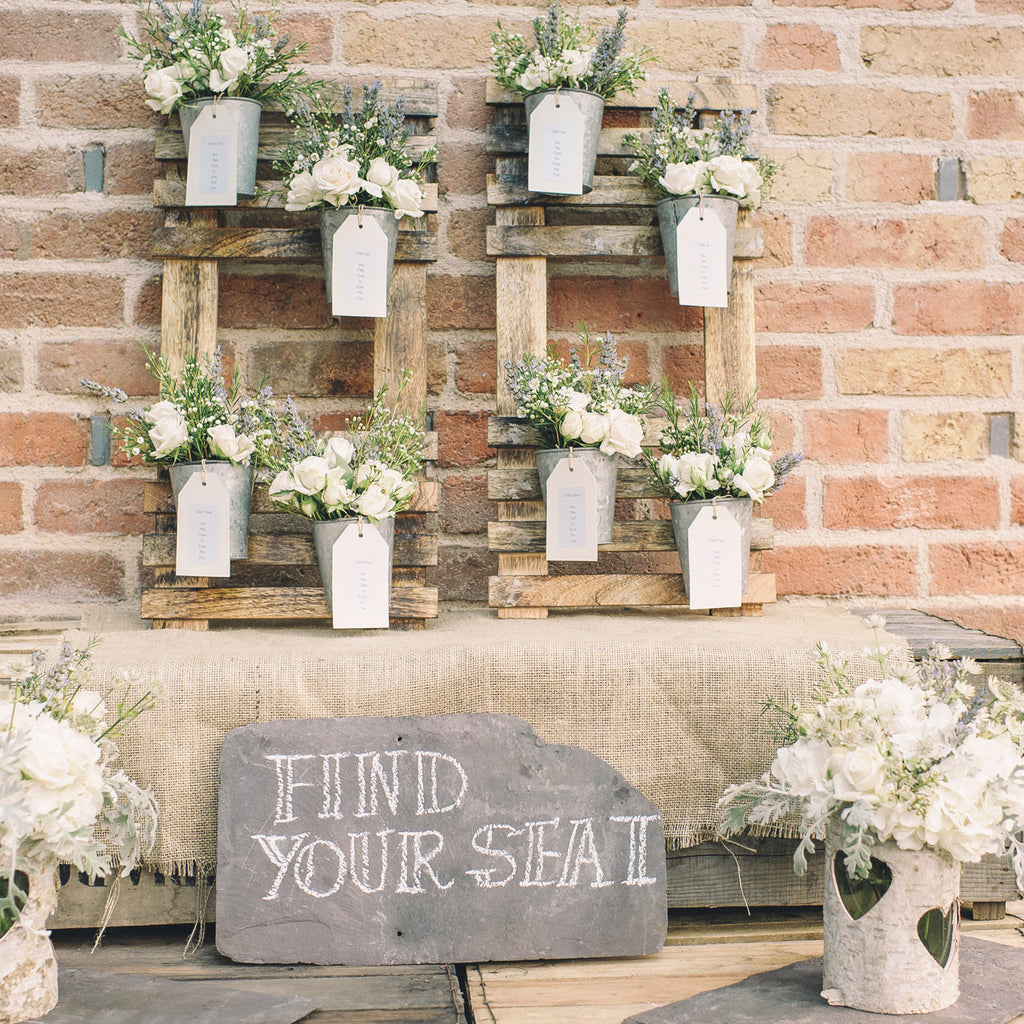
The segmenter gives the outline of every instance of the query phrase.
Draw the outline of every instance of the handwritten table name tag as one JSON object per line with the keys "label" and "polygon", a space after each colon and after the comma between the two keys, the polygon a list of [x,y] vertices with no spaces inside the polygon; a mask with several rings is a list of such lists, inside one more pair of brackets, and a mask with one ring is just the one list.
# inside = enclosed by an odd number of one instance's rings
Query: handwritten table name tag
{"label": "handwritten table name tag", "polygon": [[357,215],[346,218],[335,232],[332,242],[332,315],[382,318],[387,316],[387,265],[388,241],[383,229],[374,217]]}
{"label": "handwritten table name tag", "polygon": [[349,525],[334,543],[332,559],[332,612],[334,628],[388,628],[391,581],[389,549],[386,541],[372,522]]}
{"label": "handwritten table name tag", "polygon": [[727,228],[712,208],[694,207],[688,211],[676,228],[678,291],[680,305],[724,308],[728,306],[729,267],[726,260]]}
{"label": "handwritten table name tag", "polygon": [[230,110],[215,103],[204,107],[190,129],[186,187],[186,206],[227,206],[237,204],[237,182],[238,127],[234,116]]}
{"label": "handwritten table name tag", "polygon": [[597,530],[597,487],[594,475],[582,460],[567,456],[558,461],[548,479],[546,507],[546,556],[549,561],[596,561],[598,557]]}
{"label": "handwritten table name tag", "polygon": [[723,507],[707,507],[701,510],[689,527],[687,537],[689,551],[690,581],[689,606],[695,609],[741,607],[742,599],[741,531],[740,525],[728,509]]}
{"label": "handwritten table name tag", "polygon": [[528,151],[528,189],[533,191],[551,194],[583,195],[583,178],[582,157],[585,120],[581,111],[569,99],[553,94],[542,99],[530,116]]}
{"label": "handwritten table name tag", "polygon": [[226,488],[218,477],[195,472],[186,482],[179,492],[177,501],[176,574],[182,576],[230,577],[230,498]]}

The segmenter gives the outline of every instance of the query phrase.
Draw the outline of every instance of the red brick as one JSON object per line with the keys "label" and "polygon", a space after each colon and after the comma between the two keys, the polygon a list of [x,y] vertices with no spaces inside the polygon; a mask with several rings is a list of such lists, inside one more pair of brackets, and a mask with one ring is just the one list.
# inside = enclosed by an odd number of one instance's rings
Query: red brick
{"label": "red brick", "polygon": [[19,76],[3,73],[0,77],[0,128],[12,128],[18,126],[20,119],[21,80]]}
{"label": "red brick", "polygon": [[109,259],[128,258],[145,259],[150,255],[153,229],[163,223],[162,211],[146,212],[125,210],[109,211],[94,214],[65,211],[38,215],[30,222],[31,257],[55,259]]}
{"label": "red brick", "polygon": [[934,157],[922,154],[884,153],[853,153],[846,157],[846,188],[850,199],[860,202],[892,202],[915,204],[936,198],[936,162]]}
{"label": "red brick", "polygon": [[58,413],[0,413],[0,466],[81,466],[86,462],[88,425],[82,418]]}
{"label": "red brick", "polygon": [[1015,476],[1011,478],[1011,511],[1010,509],[1011,523],[1017,525],[1024,525],[1024,476]]}
{"label": "red brick", "polygon": [[328,15],[298,14],[287,13],[276,18],[274,24],[275,36],[279,39],[288,36],[291,45],[306,44],[306,49],[296,63],[305,65],[328,64],[333,63],[333,21]]}
{"label": "red brick", "polygon": [[[265,330],[272,327],[284,329],[321,328],[331,327],[333,322],[327,302],[322,268],[316,268],[319,272],[303,275],[282,273],[250,275],[221,275],[219,291],[219,326],[225,328],[245,328]],[[345,318],[339,321],[348,330],[372,326],[372,320]]]}
{"label": "red brick", "polygon": [[344,341],[328,337],[297,341],[268,342],[255,348],[251,360],[254,377],[264,373],[277,396],[369,396],[373,389],[373,342]]}
{"label": "red brick", "polygon": [[1016,140],[1024,139],[1024,93],[1019,91],[999,90],[972,92],[968,97],[967,136],[973,139],[993,139]]}
{"label": "red brick", "polygon": [[46,600],[58,603],[91,602],[126,597],[125,568],[118,558],[97,552],[36,550],[22,548],[16,551],[0,551],[0,597],[30,600]]}
{"label": "red brick", "polygon": [[853,217],[814,216],[809,219],[806,235],[806,260],[809,265],[833,267],[898,267],[916,269],[960,269],[982,267],[985,263],[983,224],[980,219],[954,216],[931,216],[910,218],[903,220],[871,220]]}
{"label": "red brick", "polygon": [[846,283],[776,282],[755,285],[755,315],[758,331],[785,333],[833,333],[862,331],[873,325],[875,308],[874,291],[872,286]]}
{"label": "red brick", "polygon": [[794,230],[792,221],[784,215],[778,214],[773,215],[762,210],[757,213],[754,223],[762,229],[764,240],[764,256],[757,260],[758,269],[773,267],[787,267],[793,264],[793,240]]}
{"label": "red brick", "polygon": [[62,480],[43,483],[38,487],[34,509],[34,519],[38,528],[45,531],[73,534],[104,533],[139,535],[153,531],[153,517],[143,513],[143,482],[136,480],[115,480],[93,481]]}
{"label": "red brick", "polygon": [[14,258],[20,255],[22,259],[27,257],[25,251],[27,247],[23,241],[22,234],[27,232],[22,221],[7,217],[0,217],[0,257],[7,259]]}
{"label": "red brick", "polygon": [[667,281],[664,277],[652,278],[619,278],[603,277],[548,277],[548,321],[550,330],[572,330],[581,322],[586,322],[592,331],[632,332],[641,331],[677,332],[699,330],[702,323],[702,312],[699,308],[680,306],[677,299],[669,294]]}
{"label": "red brick", "polygon": [[791,415],[768,404],[767,408],[769,425],[773,436],[773,450],[776,454],[795,450],[797,446],[795,440],[796,434],[795,423]]}
{"label": "red brick", "polygon": [[934,595],[995,594],[1019,597],[1024,591],[1024,543],[1002,540],[939,544],[932,544],[929,549],[930,575],[930,593]]}
{"label": "red brick", "polygon": [[111,387],[117,387],[134,396],[155,395],[156,383],[146,367],[145,356],[141,345],[135,342],[76,341],[68,343],[40,343],[36,360],[38,383],[45,390],[55,393],[85,394],[80,384],[81,379],[90,379]]}
{"label": "red brick", "polygon": [[705,386],[704,376],[705,372],[703,346],[700,342],[692,344],[674,344],[662,349],[662,362],[663,374],[677,395],[688,395],[688,385],[692,381],[702,393]]}
{"label": "red brick", "polygon": [[120,277],[79,274],[17,272],[2,276],[5,293],[4,326],[8,328],[37,327],[94,327],[119,326],[123,321],[123,281]]}
{"label": "red brick", "polygon": [[779,547],[763,553],[763,571],[775,572],[777,590],[780,595],[840,595],[911,596],[917,593],[917,558],[913,549],[879,544],[866,545],[807,545]]}
{"label": "red brick", "polygon": [[[623,381],[625,385],[646,384],[650,379],[648,352],[645,342],[636,340],[626,340],[613,334],[612,338],[615,345],[617,356],[628,360]],[[571,359],[571,351],[576,350],[582,362],[587,358],[580,344],[579,332],[574,331],[570,333],[555,332],[549,339],[549,349],[566,363]],[[596,345],[606,336],[604,331],[596,331],[591,326],[590,335],[592,345]],[[596,355],[591,359],[596,361]]]}
{"label": "red brick", "polygon": [[893,11],[941,11],[952,7],[953,0],[776,0],[778,7],[823,8],[833,8],[839,10],[851,10],[865,8],[870,8]]}
{"label": "red brick", "polygon": [[428,583],[438,587],[440,601],[445,602],[487,602],[488,577],[497,573],[497,556],[487,551],[483,544],[472,546],[465,544],[441,542],[439,554],[439,564],[427,571]]}
{"label": "red brick", "polygon": [[494,456],[495,451],[487,446],[487,425],[491,414],[487,412],[439,412],[434,413],[434,427],[438,434],[439,457],[437,463],[439,467],[469,466],[478,464]]}
{"label": "red brick", "polygon": [[808,70],[841,71],[841,62],[835,34],[810,24],[794,23],[767,25],[763,41],[758,48],[755,67],[764,70]]}
{"label": "red brick", "polygon": [[461,474],[447,477],[443,482],[442,495],[441,528],[444,533],[455,534],[481,534],[486,533],[488,523],[496,514],[496,504],[487,498],[487,480],[484,474]]}
{"label": "red brick", "polygon": [[899,286],[894,287],[893,306],[894,329],[898,334],[917,335],[1024,335],[1024,283],[992,283],[981,281],[950,281],[941,283]]}
{"label": "red brick", "polygon": [[493,211],[486,209],[470,209],[466,210],[453,210],[449,226],[449,247],[452,254],[463,259],[479,261],[493,261],[494,257],[488,256],[486,250],[486,227],[494,223]]}
{"label": "red brick", "polygon": [[781,530],[805,529],[808,524],[806,512],[806,479],[796,476],[790,476],[779,490],[767,497],[761,507],[760,515],[773,520],[775,529]]}
{"label": "red brick", "polygon": [[158,176],[159,165],[154,156],[154,148],[151,140],[132,143],[109,143],[105,145],[104,178],[104,192],[111,196],[132,195],[151,195],[154,181]]}
{"label": "red brick", "polygon": [[78,75],[58,74],[38,82],[36,88],[36,107],[39,123],[45,127],[89,128],[98,129],[151,128],[157,124],[159,116],[145,106],[145,95],[141,87],[141,81],[137,75],[87,73]]}
{"label": "red brick", "polygon": [[113,12],[48,10],[34,5],[21,5],[7,10],[0,10],[0,60],[60,63],[82,61],[115,63],[122,53],[118,37],[121,15]]}
{"label": "red brick", "polygon": [[883,462],[887,459],[889,438],[888,413],[882,410],[863,409],[823,410],[808,410],[804,418],[804,454],[810,459],[823,464],[846,464],[866,462]]}
{"label": "red brick", "polygon": [[[131,316],[131,324],[140,327],[159,327],[161,323],[162,297],[162,278],[158,276],[145,280],[139,288],[132,305]],[[224,303],[221,298],[220,304]]]}
{"label": "red brick", "polygon": [[1005,221],[1000,237],[1000,254],[1009,261],[1015,263],[1024,263],[1024,219],[1016,218]]}
{"label": "red brick", "polygon": [[496,365],[496,341],[492,338],[484,340],[475,340],[459,342],[456,353],[455,378],[456,387],[459,391],[469,394],[494,394],[496,390],[496,379],[504,369]]}
{"label": "red brick", "polygon": [[444,276],[428,277],[427,297],[428,325],[432,330],[495,329],[495,282],[493,276],[466,276],[462,277]]}
{"label": "red brick", "polygon": [[81,150],[62,147],[36,147],[27,149],[10,145],[0,144],[0,194],[47,196],[83,191],[84,185],[84,172]]}
{"label": "red brick", "polygon": [[447,103],[446,119],[448,128],[480,130],[487,128],[492,122],[492,114],[485,102],[485,88],[486,78],[482,76],[459,76],[452,81]]}
{"label": "red brick", "polygon": [[438,147],[437,168],[440,195],[445,196],[454,194],[463,195],[475,195],[485,192],[487,174],[494,171],[494,157],[486,152],[484,146],[460,142],[445,142]]}
{"label": "red brick", "polygon": [[22,528],[22,488],[20,484],[13,482],[0,482],[0,534],[12,534],[20,532]]}
{"label": "red brick", "polygon": [[998,526],[999,514],[998,481],[948,477],[888,477],[839,478],[826,482],[823,501],[825,528],[838,530],[855,529],[891,530],[912,527],[924,529],[993,529]]}
{"label": "red brick", "polygon": [[822,393],[821,351],[813,346],[759,346],[757,351],[758,379],[760,384],[759,397],[763,399],[777,398],[804,399],[820,398]]}

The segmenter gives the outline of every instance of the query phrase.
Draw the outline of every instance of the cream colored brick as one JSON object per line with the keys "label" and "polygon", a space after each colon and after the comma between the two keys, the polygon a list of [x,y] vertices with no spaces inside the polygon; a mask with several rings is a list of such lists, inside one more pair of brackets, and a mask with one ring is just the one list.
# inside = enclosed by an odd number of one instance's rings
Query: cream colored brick
{"label": "cream colored brick", "polygon": [[937,27],[890,26],[868,26],[861,32],[861,58],[871,72],[905,75],[910,74],[944,76],[985,75],[1018,75],[1024,60],[1024,32],[1018,28],[981,26],[943,28]]}
{"label": "cream colored brick", "polygon": [[676,72],[691,74],[707,69],[738,68],[742,59],[743,30],[741,25],[727,22],[661,21],[644,18],[632,23],[628,29],[630,42],[647,45],[660,56],[655,73]]}
{"label": "cream colored brick", "polygon": [[1000,203],[1019,200],[1024,197],[1024,158],[992,156],[975,157],[967,161],[966,171],[967,191],[968,198],[977,203]]}
{"label": "cream colored brick", "polygon": [[352,65],[377,64],[388,67],[439,69],[490,68],[490,35],[496,26],[492,19],[481,17],[460,17],[455,21],[445,16],[414,15],[385,20],[361,13],[347,14],[342,23],[342,49],[345,62]]}
{"label": "cream colored brick", "polygon": [[773,180],[771,188],[771,199],[786,201],[820,202],[828,200],[831,196],[834,168],[834,159],[831,151],[815,150],[765,150],[764,154],[782,164],[782,169]]}
{"label": "cream colored brick", "polygon": [[1009,394],[1012,381],[1010,352],[998,350],[955,349],[948,350],[909,347],[890,349],[846,349],[837,355],[837,387],[841,394],[863,394],[941,396],[1004,396]]}
{"label": "cream colored brick", "polygon": [[980,413],[937,414],[918,412],[908,412],[903,415],[902,430],[903,458],[909,462],[926,462],[951,459],[981,460],[988,456],[988,417]]}

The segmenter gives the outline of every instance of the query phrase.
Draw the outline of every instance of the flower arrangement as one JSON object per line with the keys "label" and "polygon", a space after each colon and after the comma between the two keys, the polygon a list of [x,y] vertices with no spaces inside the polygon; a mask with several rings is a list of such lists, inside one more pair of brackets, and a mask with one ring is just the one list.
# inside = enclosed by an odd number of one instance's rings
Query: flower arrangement
{"label": "flower arrangement", "polygon": [[[160,400],[147,409],[137,408],[128,412],[126,423],[110,425],[111,433],[121,440],[124,452],[131,457],[165,465],[214,459],[225,459],[244,467],[254,459],[257,466],[267,462],[269,449],[277,432],[277,417],[271,406],[272,389],[262,384],[254,397],[243,395],[237,366],[228,386],[224,382],[220,348],[211,356],[201,357],[190,353],[179,372],[172,371],[165,358],[145,349],[147,366],[158,383]],[[121,404],[128,400],[125,391],[84,379],[81,383],[88,391]]]}
{"label": "flower arrangement", "polygon": [[629,171],[668,197],[695,195],[735,198],[742,206],[757,208],[764,192],[780,166],[766,157],[756,161],[748,159],[747,141],[751,131],[748,113],[724,112],[713,124],[702,128],[694,127],[696,92],[690,95],[685,106],[677,113],[669,91],[662,88],[651,118],[652,127],[646,137],[632,132],[624,136],[624,144],[635,152],[637,158],[630,166]]}
{"label": "flower arrangement", "polygon": [[234,27],[226,27],[223,17],[197,0],[178,8],[160,0],[144,4],[136,0],[146,34],[139,40],[122,28],[120,34],[126,42],[131,56],[140,61],[147,106],[159,113],[168,114],[181,105],[202,98],[219,96],[244,97],[289,108],[299,97],[315,95],[323,84],[309,79],[303,69],[291,65],[306,52],[307,43],[291,44],[287,36],[275,39],[273,28],[277,10],[251,15],[243,5],[233,1]]}
{"label": "flower arrangement", "polygon": [[352,88],[344,86],[340,114],[336,114],[332,103],[322,97],[299,107],[295,112],[296,138],[286,146],[281,157],[273,166],[282,177],[286,191],[285,208],[293,212],[326,206],[364,205],[392,210],[397,220],[405,216],[417,218],[423,215],[421,182],[426,165],[435,157],[433,148],[415,165],[406,150],[409,132],[404,123],[403,100],[387,106],[381,98],[381,82],[363,87],[362,105],[355,104]]}
{"label": "flower arrangement", "polygon": [[653,386],[626,387],[622,384],[629,358],[618,358],[613,337],[608,333],[595,347],[585,323],[579,326],[579,341],[583,351],[572,348],[568,365],[551,353],[544,358],[528,357],[523,361],[505,363],[506,384],[519,409],[519,415],[528,418],[547,448],[596,447],[606,454],[635,458],[640,454],[644,430],[642,416],[653,404],[654,390]]}
{"label": "flower arrangement", "polygon": [[607,101],[621,91],[633,93],[638,83],[648,78],[644,66],[658,59],[648,47],[642,47],[624,55],[626,10],[620,8],[614,28],[603,28],[595,41],[594,32],[583,25],[578,18],[566,12],[556,0],[543,17],[536,18],[533,23],[536,45],[531,47],[521,34],[508,32],[500,27],[491,35],[493,71],[496,80],[507,89],[525,95],[535,91],[560,87],[594,92]]}
{"label": "flower arrangement", "polygon": [[779,749],[769,771],[760,779],[727,788],[719,806],[728,813],[722,829],[732,835],[748,824],[773,826],[790,813],[799,814],[801,841],[793,858],[797,874],[805,872],[806,856],[830,820],[841,828],[846,871],[850,878],[868,879],[874,843],[892,840],[903,850],[936,849],[960,861],[977,862],[983,855],[1011,853],[1019,888],[1024,884],[1024,695],[1011,683],[991,676],[981,685],[973,681],[980,669],[970,658],[951,662],[949,649],[933,647],[925,661],[897,671],[887,670],[888,651],[876,642],[885,619],[875,615],[867,620],[875,631],[879,678],[854,685],[845,664],[834,658],[823,643],[818,648],[825,681],[814,706],[805,709],[795,703],[783,708],[786,745]]}
{"label": "flower arrangement", "polygon": [[645,450],[644,455],[659,488],[665,496],[674,501],[694,501],[720,497],[750,498],[758,502],[781,487],[790,473],[803,458],[799,453],[788,453],[771,462],[772,435],[765,412],[756,408],[756,393],[740,404],[729,394],[721,405],[703,403],[691,382],[689,402],[681,412],[669,385],[664,386],[661,405],[669,421],[660,436],[659,443],[662,453],[658,458]]}
{"label": "flower arrangement", "polygon": [[136,697],[127,696],[134,678],[121,677],[104,694],[91,690],[91,647],[78,651],[66,643],[49,663],[43,653],[0,665],[0,678],[13,680],[8,686],[0,685],[0,936],[16,925],[26,901],[29,874],[55,870],[58,861],[68,862],[91,875],[108,875],[117,865],[126,875],[153,846],[158,812],[153,795],[112,766],[118,755],[115,739],[128,723],[154,704],[153,692]]}
{"label": "flower arrangement", "polygon": [[[399,414],[386,404],[386,387],[379,389],[365,415],[349,422],[344,436],[327,436],[315,433],[289,398],[282,416],[283,432],[271,466],[278,471],[270,486],[270,497],[277,507],[316,521],[360,516],[372,522],[392,517],[407,507],[416,489],[415,476],[421,467],[423,435],[411,418]],[[410,378],[403,374],[398,397]]]}

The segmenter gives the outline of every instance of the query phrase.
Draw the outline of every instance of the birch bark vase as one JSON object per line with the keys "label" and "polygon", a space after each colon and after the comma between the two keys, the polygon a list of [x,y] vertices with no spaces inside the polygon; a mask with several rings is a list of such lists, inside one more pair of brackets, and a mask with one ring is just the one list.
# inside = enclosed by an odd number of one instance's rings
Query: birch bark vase
{"label": "birch bark vase", "polygon": [[954,1004],[959,997],[959,899],[960,863],[946,854],[931,849],[904,851],[891,842],[877,844],[872,848],[873,875],[891,879],[887,888],[879,885],[873,894],[864,895],[864,886],[846,884],[840,873],[845,871],[838,830],[830,827],[826,839],[826,872],[823,908],[824,927],[823,998],[829,1003],[877,1013],[901,1014],[934,1012]]}
{"label": "birch bark vase", "polygon": [[28,883],[28,898],[18,922],[0,938],[0,1024],[10,1024],[42,1017],[56,1006],[58,997],[58,975],[53,946],[45,923],[57,906],[56,866],[55,862],[52,870],[31,874]]}

